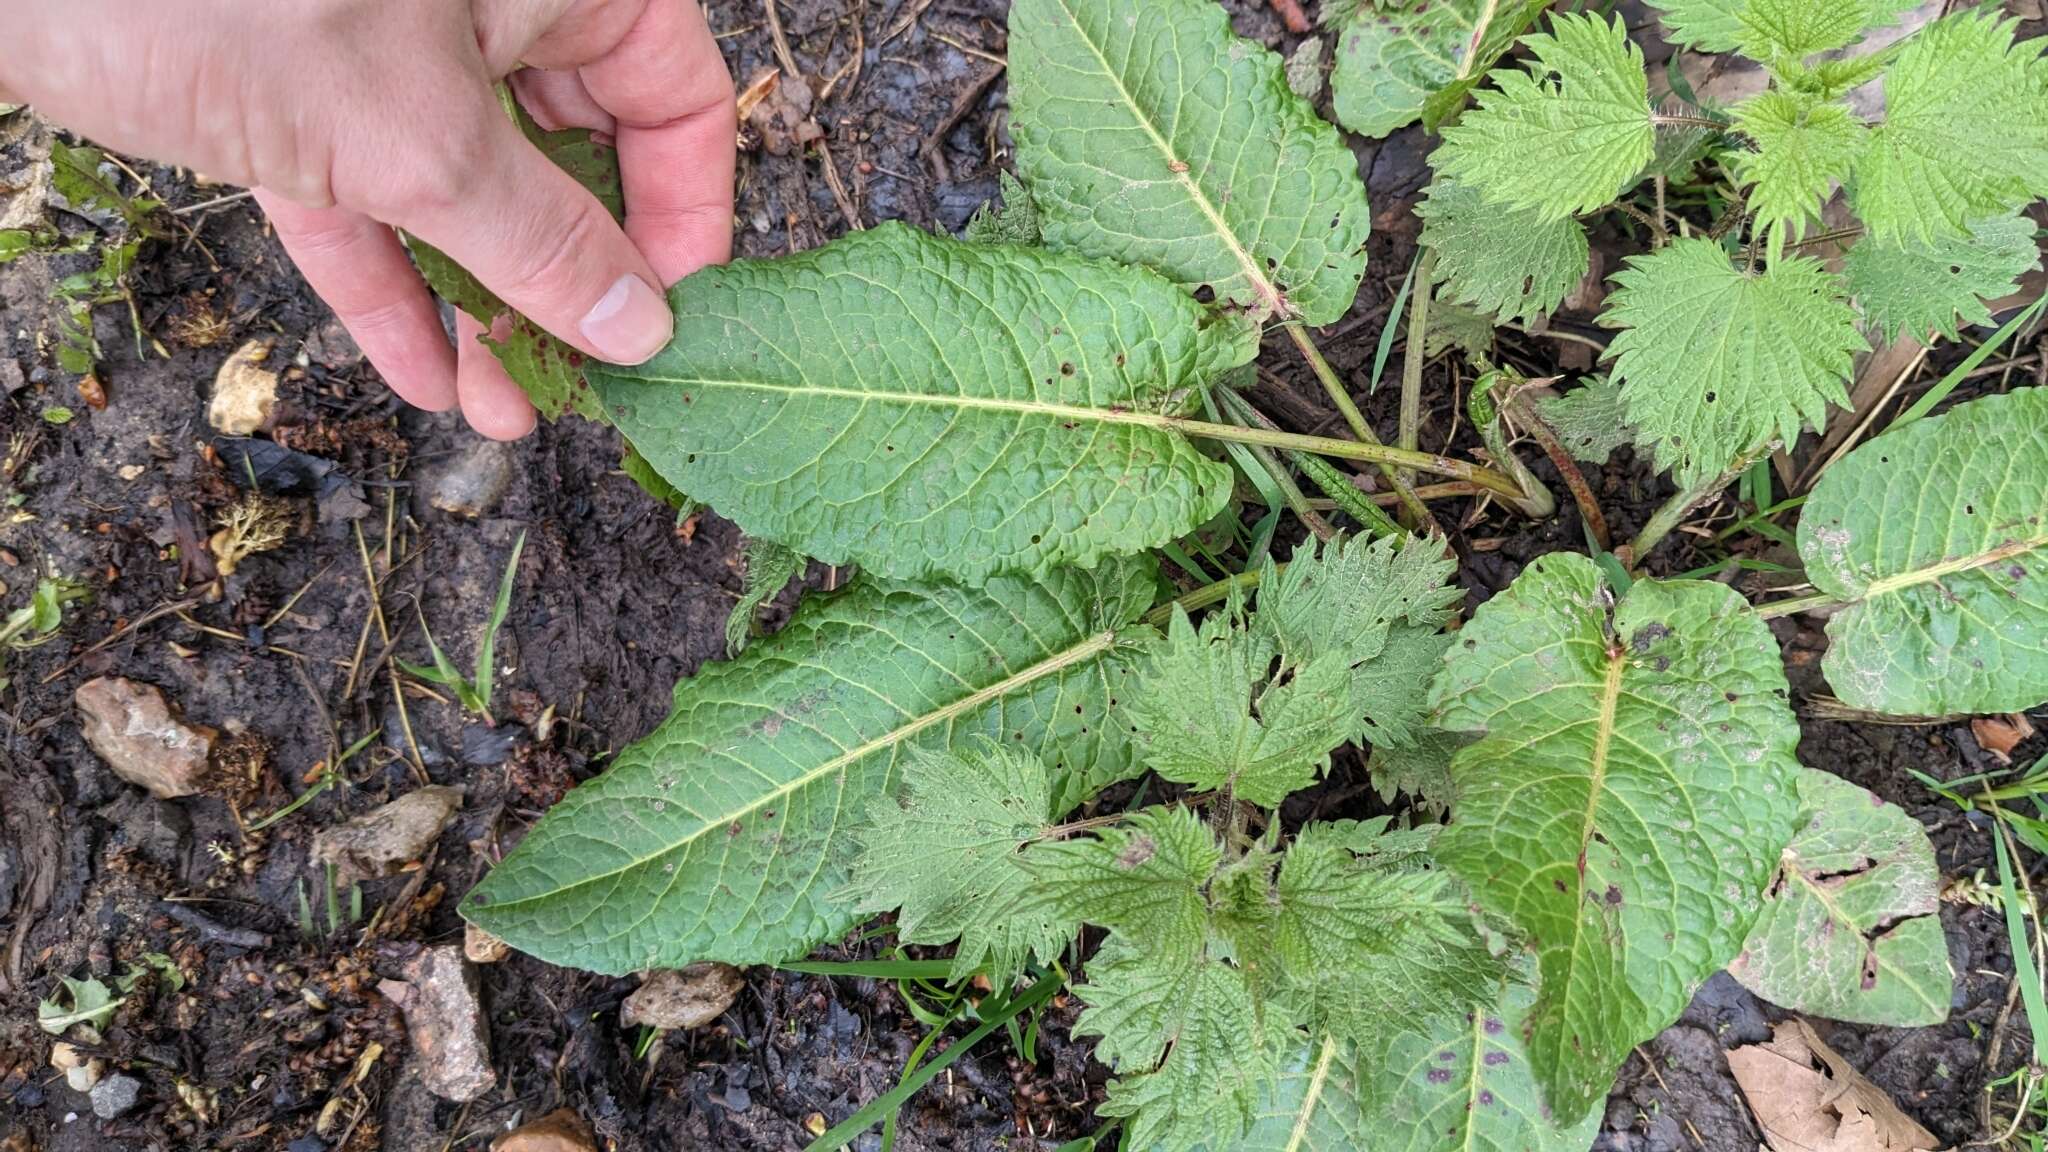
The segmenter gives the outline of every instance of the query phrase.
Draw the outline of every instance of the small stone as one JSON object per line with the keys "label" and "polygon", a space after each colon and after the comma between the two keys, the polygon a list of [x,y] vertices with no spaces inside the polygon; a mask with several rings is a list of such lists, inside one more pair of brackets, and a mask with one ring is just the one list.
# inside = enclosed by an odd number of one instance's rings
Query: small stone
{"label": "small stone", "polygon": [[121,779],[145,788],[159,799],[171,799],[199,792],[207,770],[209,753],[217,732],[211,728],[186,724],[179,718],[157,687],[116,677],[101,677],[79,686],[73,699],[81,714],[83,734],[88,744]]}
{"label": "small stone", "polygon": [[487,1025],[480,1000],[478,974],[464,959],[461,948],[453,944],[428,947],[405,966],[406,981],[384,980],[378,990],[399,1005],[404,1015],[423,1087],[436,1096],[455,1102],[472,1101],[492,1088],[496,1079],[490,1061]]}
{"label": "small stone", "polygon": [[118,477],[125,482],[131,482],[140,478],[146,473],[147,469],[145,465],[137,464],[128,464],[120,467],[117,471]]}
{"label": "small stone", "polygon": [[263,366],[270,353],[269,345],[260,340],[253,340],[243,345],[227,358],[217,373],[208,410],[209,424],[226,435],[247,436],[269,426],[276,405],[277,373]]}
{"label": "small stone", "polygon": [[51,1047],[50,1066],[64,1073],[67,1084],[74,1091],[87,1094],[98,1083],[104,1073],[104,1063],[100,1059],[88,1056],[71,1043],[59,1040]]}
{"label": "small stone", "polygon": [[662,970],[650,973],[622,1005],[622,1021],[629,1026],[646,1026],[663,1029],[686,1029],[700,1027],[716,1021],[729,1007],[744,986],[744,978],[738,969],[726,964],[714,962],[697,962],[679,970]]}
{"label": "small stone", "polygon": [[497,1138],[490,1144],[490,1152],[596,1152],[596,1144],[590,1129],[576,1112],[567,1108],[561,1108],[535,1121]]}
{"label": "small stone", "polygon": [[92,1109],[95,1115],[103,1120],[113,1120],[130,1111],[138,1101],[142,1086],[140,1081],[125,1074],[115,1074],[100,1081],[89,1093]]}
{"label": "small stone", "polygon": [[509,443],[477,438],[465,452],[430,480],[428,486],[428,502],[435,508],[459,517],[474,519],[490,514],[502,500],[510,486],[513,475],[513,448]]}
{"label": "small stone", "polygon": [[310,854],[315,865],[333,864],[339,887],[400,872],[407,863],[419,859],[437,838],[462,803],[462,789],[430,784],[340,825],[318,831]]}
{"label": "small stone", "polygon": [[465,923],[464,952],[466,957],[474,963],[483,964],[495,963],[505,958],[512,951],[507,943],[473,923]]}

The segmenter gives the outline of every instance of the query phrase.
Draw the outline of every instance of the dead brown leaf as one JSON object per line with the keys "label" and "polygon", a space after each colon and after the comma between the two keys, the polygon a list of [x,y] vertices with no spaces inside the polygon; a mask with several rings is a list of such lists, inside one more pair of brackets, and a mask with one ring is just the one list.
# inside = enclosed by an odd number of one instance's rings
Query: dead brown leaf
{"label": "dead brown leaf", "polygon": [[2023,713],[2013,713],[2009,715],[1974,717],[1971,722],[1971,731],[1980,747],[2004,765],[2012,764],[2011,752],[2019,745],[2036,734],[2036,730],[2028,717]]}
{"label": "dead brown leaf", "polygon": [[1933,1152],[1941,1143],[1834,1051],[1802,1020],[1795,1019],[1777,1024],[1771,1042],[1731,1050],[1727,1056],[1730,1068],[1773,1152]]}

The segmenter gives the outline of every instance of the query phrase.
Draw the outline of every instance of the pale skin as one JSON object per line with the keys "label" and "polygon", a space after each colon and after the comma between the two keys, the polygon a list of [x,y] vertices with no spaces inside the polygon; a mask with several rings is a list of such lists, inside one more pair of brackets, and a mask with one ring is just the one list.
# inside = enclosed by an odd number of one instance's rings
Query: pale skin
{"label": "pale skin", "polygon": [[[12,0],[0,44],[0,101],[32,103],[40,114],[107,147],[188,167],[218,181],[251,187],[288,252],[395,392],[423,410],[460,409],[479,434],[503,440],[525,435],[536,421],[532,407],[478,338],[482,325],[460,314],[453,346],[394,228],[439,247],[520,312],[588,355],[615,363],[641,363],[666,343],[674,327],[661,288],[730,254],[736,122],[732,84],[697,0]],[[587,127],[616,141],[627,207],[624,226],[524,139],[492,94],[503,78],[543,128]]]}

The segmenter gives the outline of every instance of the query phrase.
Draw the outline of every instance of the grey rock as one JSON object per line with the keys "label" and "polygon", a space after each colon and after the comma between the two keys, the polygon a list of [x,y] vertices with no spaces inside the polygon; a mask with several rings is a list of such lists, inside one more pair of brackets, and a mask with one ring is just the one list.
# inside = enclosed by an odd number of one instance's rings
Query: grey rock
{"label": "grey rock", "polygon": [[102,1120],[113,1120],[133,1109],[138,1102],[142,1085],[140,1081],[128,1075],[118,1073],[101,1079],[91,1090],[89,1096],[94,1114]]}
{"label": "grey rock", "polygon": [[495,510],[509,489],[513,475],[513,447],[508,443],[477,438],[470,448],[430,479],[427,491],[429,503],[435,508],[456,516],[473,519],[487,515]]}

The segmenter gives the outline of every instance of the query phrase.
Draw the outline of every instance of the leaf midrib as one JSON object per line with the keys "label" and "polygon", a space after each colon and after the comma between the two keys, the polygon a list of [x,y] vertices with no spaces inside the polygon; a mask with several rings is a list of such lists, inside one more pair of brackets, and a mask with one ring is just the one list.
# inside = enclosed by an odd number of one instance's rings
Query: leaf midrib
{"label": "leaf midrib", "polygon": [[922,714],[868,742],[828,759],[723,816],[702,820],[699,832],[678,839],[648,855],[637,857],[617,867],[528,896],[494,901],[483,910],[489,913],[554,898],[588,885],[601,882],[646,866],[783,799],[801,789],[833,775],[875,753],[900,745],[921,731],[961,715],[1024,686],[1086,660],[1111,648],[1118,632],[1111,630],[1094,634],[1082,642],[1046,658],[1010,676],[933,711]]}
{"label": "leaf midrib", "polygon": [[1304,1097],[1300,1113],[1297,1117],[1283,1152],[1298,1152],[1302,1148],[1312,1118],[1318,1106],[1327,1081],[1328,1073],[1336,1052],[1337,1042],[1334,1036],[1325,1036]]}
{"label": "leaf midrib", "polygon": [[1159,153],[1167,162],[1169,172],[1184,189],[1238,263],[1245,276],[1276,315],[1287,316],[1293,310],[1275,285],[1263,275],[1251,253],[1246,249],[1202,188],[1191,178],[1192,166],[1175,152],[1170,143],[1156,128],[1110,64],[1101,47],[1089,35],[1067,0],[1055,0],[1080,39],[1086,45],[1100,66],[1102,73],[1114,87],[1135,121],[1151,140]]}
{"label": "leaf midrib", "polygon": [[1921,584],[1935,582],[1944,577],[1985,567],[2048,547],[2048,534],[2009,542],[1987,551],[1945,561],[1926,567],[1871,581],[1858,599],[1866,601]]}
{"label": "leaf midrib", "polygon": [[760,391],[788,395],[882,403],[970,409],[1032,415],[1069,420],[1129,425],[1168,430],[1180,428],[1190,423],[1177,417],[1131,409],[1095,407],[958,394],[871,391],[806,383],[792,385],[773,382],[664,375],[652,371],[621,375],[621,379],[704,388]]}

